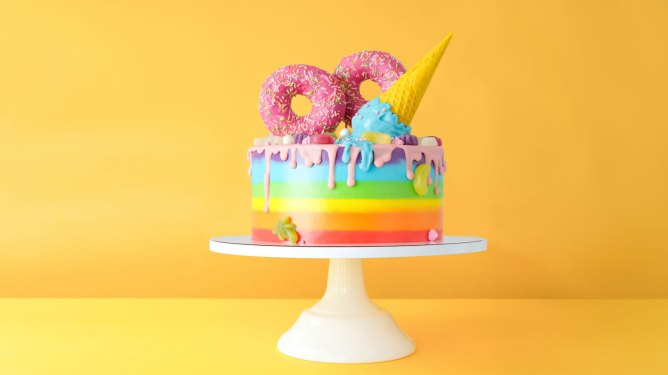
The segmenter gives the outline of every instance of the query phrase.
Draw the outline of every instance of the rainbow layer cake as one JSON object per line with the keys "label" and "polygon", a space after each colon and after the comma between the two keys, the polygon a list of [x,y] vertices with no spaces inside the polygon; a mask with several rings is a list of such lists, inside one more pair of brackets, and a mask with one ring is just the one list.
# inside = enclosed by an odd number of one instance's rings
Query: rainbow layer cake
{"label": "rainbow layer cake", "polygon": [[[443,235],[443,174],[446,170],[441,139],[435,136],[418,137],[412,134],[411,121],[451,37],[450,34],[407,72],[392,55],[378,51],[363,51],[344,58],[332,74],[308,65],[293,65],[281,68],[267,78],[261,92],[260,113],[271,135],[255,140],[247,155],[250,166],[252,201],[252,240],[258,243],[277,243],[303,245],[401,244],[440,241]],[[305,95],[312,102],[312,111],[306,116],[297,116],[290,107],[292,98],[297,95]],[[382,95],[367,102],[359,93],[359,84],[368,79],[380,84]]]}

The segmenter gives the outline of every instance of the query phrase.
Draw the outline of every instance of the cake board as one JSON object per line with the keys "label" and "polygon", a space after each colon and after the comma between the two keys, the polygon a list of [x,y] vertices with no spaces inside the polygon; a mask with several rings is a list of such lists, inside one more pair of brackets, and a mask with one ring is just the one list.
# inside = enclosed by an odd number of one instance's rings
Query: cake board
{"label": "cake board", "polygon": [[487,240],[478,237],[446,236],[442,240],[423,244],[414,244],[342,246],[295,246],[275,244],[260,244],[252,241],[250,236],[213,237],[210,241],[210,251],[223,254],[260,257],[329,259],[328,279],[325,294],[319,302],[303,311],[292,327],[279,338],[278,345],[279,351],[289,356],[310,361],[336,363],[367,363],[387,361],[405,357],[415,352],[415,344],[397,325],[389,312],[377,306],[367,295],[364,280],[362,259],[446,255],[470,253],[486,250]]}

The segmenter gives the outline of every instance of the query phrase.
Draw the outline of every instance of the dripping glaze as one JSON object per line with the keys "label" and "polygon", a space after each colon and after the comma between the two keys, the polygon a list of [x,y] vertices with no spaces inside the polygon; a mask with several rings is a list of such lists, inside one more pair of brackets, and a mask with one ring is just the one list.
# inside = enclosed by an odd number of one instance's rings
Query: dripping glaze
{"label": "dripping glaze", "polygon": [[[264,212],[270,212],[270,195],[271,163],[272,155],[278,154],[282,161],[289,161],[291,169],[295,169],[298,164],[298,155],[305,167],[322,164],[322,153],[327,152],[329,164],[328,185],[330,189],[335,189],[335,177],[336,159],[339,149],[343,150],[343,146],[335,144],[294,144],[290,145],[270,145],[250,148],[247,153],[247,158],[249,162],[249,174],[252,174],[252,152],[265,156],[264,195],[265,201]],[[376,168],[382,168],[384,164],[391,161],[393,151],[400,148],[404,152],[407,180],[414,180],[414,163],[419,162],[424,158],[424,163],[433,167],[435,184],[430,176],[428,185],[434,185],[434,193],[439,194],[438,179],[447,169],[443,158],[444,154],[442,147],[427,146],[395,145],[378,144],[373,146],[373,163]],[[353,145],[350,149],[350,157],[348,163],[347,186],[352,187],[356,186],[355,174],[360,148]]]}

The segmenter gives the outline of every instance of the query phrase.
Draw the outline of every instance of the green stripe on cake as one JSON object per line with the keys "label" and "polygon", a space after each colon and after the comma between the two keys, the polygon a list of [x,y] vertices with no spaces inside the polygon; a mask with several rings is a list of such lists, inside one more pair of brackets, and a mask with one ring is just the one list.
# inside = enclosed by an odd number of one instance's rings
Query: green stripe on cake
{"label": "green stripe on cake", "polygon": [[[271,182],[270,187],[270,197],[295,198],[336,198],[359,199],[394,199],[401,198],[432,199],[435,197],[442,197],[443,187],[443,181],[439,179],[439,194],[435,195],[433,185],[430,185],[427,194],[419,197],[415,192],[412,181],[357,181],[355,187],[348,187],[345,183],[337,182],[335,189],[329,189],[326,182]],[[253,197],[264,197],[264,183],[253,183],[251,187]]]}

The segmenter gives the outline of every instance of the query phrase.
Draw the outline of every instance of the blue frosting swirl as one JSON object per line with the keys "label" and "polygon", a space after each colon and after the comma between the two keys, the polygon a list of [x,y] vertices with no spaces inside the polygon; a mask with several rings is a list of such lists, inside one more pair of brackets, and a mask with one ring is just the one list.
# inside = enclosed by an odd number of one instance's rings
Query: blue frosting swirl
{"label": "blue frosting swirl", "polygon": [[377,97],[367,103],[356,113],[352,119],[353,137],[357,139],[361,137],[362,133],[367,132],[379,132],[388,134],[392,138],[406,134],[410,134],[412,128],[398,121],[398,116],[391,111],[389,104],[383,102]]}
{"label": "blue frosting swirl", "polygon": [[335,142],[344,146],[344,150],[342,156],[342,161],[347,164],[350,160],[350,146],[356,146],[360,148],[360,153],[361,159],[359,168],[364,171],[368,171],[374,158],[373,157],[373,144],[365,140],[357,140],[353,139],[353,136],[349,136],[338,140]]}

